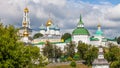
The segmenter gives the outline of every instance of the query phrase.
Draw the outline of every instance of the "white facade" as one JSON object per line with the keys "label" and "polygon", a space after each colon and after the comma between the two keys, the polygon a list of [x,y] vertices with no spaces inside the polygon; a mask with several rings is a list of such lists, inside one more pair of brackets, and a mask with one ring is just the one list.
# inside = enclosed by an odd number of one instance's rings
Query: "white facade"
{"label": "white facade", "polygon": [[93,65],[92,68],[109,68],[109,66],[107,65]]}
{"label": "white facade", "polygon": [[40,30],[40,33],[44,35],[45,34],[45,30]]}
{"label": "white facade", "polygon": [[74,42],[77,43],[80,41],[84,43],[85,43],[89,44],[90,40],[88,35],[73,35],[72,37],[72,41],[76,41]]}
{"label": "white facade", "polygon": [[55,30],[50,30],[50,34],[49,32],[50,35],[55,35]]}

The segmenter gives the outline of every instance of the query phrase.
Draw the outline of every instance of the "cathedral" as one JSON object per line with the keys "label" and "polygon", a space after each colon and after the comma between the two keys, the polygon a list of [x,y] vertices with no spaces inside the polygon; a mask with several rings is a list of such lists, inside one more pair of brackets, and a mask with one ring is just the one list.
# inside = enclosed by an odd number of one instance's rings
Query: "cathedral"
{"label": "cathedral", "polygon": [[64,46],[71,41],[75,42],[76,46],[78,43],[78,42],[82,42],[88,44],[93,45],[97,47],[99,47],[99,45],[102,45],[103,47],[107,47],[108,42],[109,43],[113,43],[116,44],[118,43],[114,40],[111,40],[105,37],[103,31],[101,30],[101,26],[99,23],[97,27],[98,28],[95,33],[94,35],[90,35],[89,31],[84,26],[84,22],[82,21],[82,17],[80,14],[80,18],[76,28],[71,32],[72,36],[70,39],[66,40],[62,40],[61,38],[62,34],[61,35],[60,27],[54,23],[50,17],[49,18],[45,24],[40,24],[39,30],[38,34],[39,33],[43,34],[43,37],[40,37],[36,39],[32,39],[31,33],[32,35],[32,30],[30,26],[29,10],[27,7],[25,9],[24,7],[24,12],[23,16],[22,27],[20,28],[18,33],[21,41],[23,41],[25,43],[31,43],[31,44],[39,46],[39,45],[43,45],[47,42],[45,41],[48,41],[54,44],[59,46],[59,47],[63,48],[63,46]]}
{"label": "cathedral", "polygon": [[45,25],[41,24],[42,25],[38,28],[40,29],[39,33],[43,34],[43,37],[38,38],[33,40],[33,43],[45,43],[47,41],[54,43],[61,42],[61,38],[60,29],[57,24],[56,26],[50,18],[49,18]]}
{"label": "cathedral", "polygon": [[103,47],[107,47],[107,44],[112,43],[116,44],[118,43],[114,40],[111,40],[105,37],[104,36],[104,35],[101,29],[101,25],[99,23],[97,27],[98,28],[95,33],[94,35],[90,35],[89,31],[84,27],[84,24],[82,20],[82,18],[80,15],[80,19],[78,23],[76,28],[73,30],[72,35],[72,41],[76,43],[77,45],[78,42],[82,42],[88,44],[95,45],[93,46],[99,47],[99,45],[102,45]]}

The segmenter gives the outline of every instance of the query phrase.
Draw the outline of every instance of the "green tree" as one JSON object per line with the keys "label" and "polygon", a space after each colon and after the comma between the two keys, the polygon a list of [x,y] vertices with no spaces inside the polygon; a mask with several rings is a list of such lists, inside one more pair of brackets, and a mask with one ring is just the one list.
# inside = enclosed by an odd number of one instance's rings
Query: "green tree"
{"label": "green tree", "polygon": [[36,33],[33,37],[35,39],[43,36],[44,35],[40,33]]}
{"label": "green tree", "polygon": [[96,47],[92,46],[87,50],[87,52],[85,54],[85,60],[87,65],[92,65],[92,61],[93,62],[96,57],[97,59],[98,53],[98,49]]}
{"label": "green tree", "polygon": [[117,39],[117,43],[120,44],[120,35]]}
{"label": "green tree", "polygon": [[109,61],[110,65],[111,68],[119,68],[120,66],[120,48],[117,46],[113,45],[108,48],[108,51],[105,52],[105,58]]}
{"label": "green tree", "polygon": [[[17,34],[18,30],[16,29],[11,25],[7,26],[2,26],[4,25],[0,24],[0,68],[27,68],[32,66],[33,65],[39,65],[41,64],[39,61],[38,63],[39,64],[36,64],[34,63],[38,61],[38,59],[43,59],[39,57],[42,55],[40,54],[40,50],[39,48],[35,46],[31,46],[30,44],[30,46],[26,46],[21,42],[18,41],[18,37]],[[39,60],[43,63],[42,64],[44,64],[44,61],[45,59],[41,60]]]}
{"label": "green tree", "polygon": [[53,51],[54,53],[53,45],[48,41],[47,40],[44,48],[43,47],[43,52],[44,56],[46,56],[49,60],[50,62],[50,58],[51,60],[54,56],[54,54]]}
{"label": "green tree", "polygon": [[72,68],[76,68],[77,65],[75,61],[72,61],[70,64],[70,65]]}
{"label": "green tree", "polygon": [[67,44],[65,48],[67,56],[72,57],[72,59],[75,54],[75,48],[76,46],[74,42],[73,44],[72,40],[69,44]]}
{"label": "green tree", "polygon": [[81,59],[84,59],[85,55],[85,54],[87,51],[89,47],[87,44],[80,42],[79,42],[77,47],[78,53],[79,54]]}
{"label": "green tree", "polygon": [[46,55],[49,60],[52,59],[52,61],[54,57],[55,61],[57,61],[57,59],[61,57],[62,53],[61,49],[55,45],[52,44],[48,41],[47,41],[44,48],[43,49],[43,53],[45,57]]}
{"label": "green tree", "polygon": [[80,55],[77,53],[76,53],[73,58],[75,61],[81,60],[80,59]]}
{"label": "green tree", "polygon": [[56,63],[57,61],[57,59],[61,58],[62,54],[61,48],[57,47],[59,46],[54,45],[54,56]]}
{"label": "green tree", "polygon": [[62,35],[61,39],[66,40],[70,38],[71,38],[71,34],[69,33],[64,33],[64,35]]}

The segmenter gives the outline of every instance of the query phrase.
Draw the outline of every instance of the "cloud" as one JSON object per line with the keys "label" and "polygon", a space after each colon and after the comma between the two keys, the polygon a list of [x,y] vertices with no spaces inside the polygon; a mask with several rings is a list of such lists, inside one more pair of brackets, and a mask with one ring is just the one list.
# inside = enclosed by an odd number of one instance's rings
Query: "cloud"
{"label": "cloud", "polygon": [[[119,30],[117,29],[120,29],[119,24],[120,26],[120,12],[119,7],[120,9],[120,4],[116,5],[114,5],[111,3],[107,1],[104,2],[104,1],[99,4],[93,4],[86,2],[88,3],[81,1],[76,1],[78,2],[71,0],[25,0],[17,0],[1,0],[0,5],[0,10],[1,8],[0,17],[4,19],[2,20],[5,25],[10,24],[14,24],[12,25],[19,26],[20,28],[21,24],[23,15],[23,10],[25,6],[25,2],[26,4],[27,2],[27,7],[28,7],[30,11],[29,15],[31,22],[31,28],[36,29],[34,30],[39,30],[39,26],[42,24],[45,24],[49,17],[49,13],[51,16],[51,20],[52,18],[53,23],[58,24],[61,29],[61,31],[62,33],[67,32],[73,33],[72,32],[76,27],[79,20],[79,17],[81,13],[82,15],[83,21],[85,25],[85,28],[87,28],[91,34],[95,34],[94,33],[97,29],[96,25],[100,23],[102,26],[102,30],[103,30],[105,35],[111,37],[111,36],[114,37],[119,35]],[[115,31],[113,35],[108,32],[110,32]]]}

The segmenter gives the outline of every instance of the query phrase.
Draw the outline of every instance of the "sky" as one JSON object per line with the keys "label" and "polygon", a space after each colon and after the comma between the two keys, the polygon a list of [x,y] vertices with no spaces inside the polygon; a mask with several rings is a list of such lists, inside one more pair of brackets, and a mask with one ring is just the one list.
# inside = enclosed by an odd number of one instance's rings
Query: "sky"
{"label": "sky", "polygon": [[5,25],[11,24],[18,28],[21,27],[22,23],[23,15],[23,11],[26,6],[28,7],[30,12],[29,13],[30,20],[31,24],[31,27],[35,32],[39,30],[40,25],[45,24],[49,17],[49,13],[54,24],[58,24],[61,29],[61,33],[65,33],[67,32],[72,33],[72,32],[76,27],[79,20],[80,14],[82,15],[82,19],[84,23],[85,28],[87,28],[91,35],[94,35],[96,30],[97,30],[97,25],[100,24],[101,24],[102,31],[104,32],[104,36],[111,38],[117,37],[120,36],[120,16],[120,0],[0,0],[0,14],[1,22]]}

